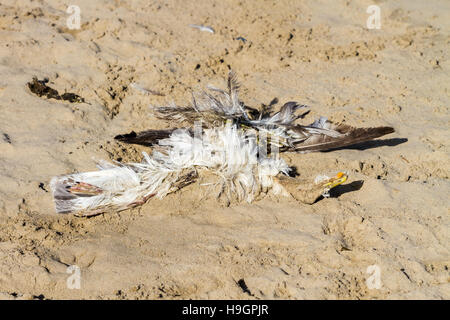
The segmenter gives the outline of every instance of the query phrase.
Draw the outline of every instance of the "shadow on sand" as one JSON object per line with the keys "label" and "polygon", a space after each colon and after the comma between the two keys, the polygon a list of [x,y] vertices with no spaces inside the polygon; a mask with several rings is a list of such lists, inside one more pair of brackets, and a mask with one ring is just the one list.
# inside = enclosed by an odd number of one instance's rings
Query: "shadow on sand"
{"label": "shadow on sand", "polygon": [[365,150],[379,147],[383,146],[387,146],[391,147],[396,146],[400,144],[406,143],[408,140],[407,138],[394,138],[390,139],[385,139],[373,140],[356,144],[333,149],[331,150],[324,151],[324,152],[328,152],[338,150],[350,149],[357,150]]}
{"label": "shadow on sand", "polygon": [[345,185],[340,185],[330,190],[330,196],[334,198],[340,197],[342,195],[349,192],[357,191],[361,189],[365,181],[361,180],[357,180]]}

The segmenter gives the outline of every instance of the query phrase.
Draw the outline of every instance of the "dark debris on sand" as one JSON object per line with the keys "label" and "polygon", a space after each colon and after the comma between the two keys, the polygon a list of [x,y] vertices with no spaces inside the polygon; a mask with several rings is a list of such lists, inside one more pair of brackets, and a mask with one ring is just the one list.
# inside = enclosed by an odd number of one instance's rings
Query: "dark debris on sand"
{"label": "dark debris on sand", "polygon": [[81,103],[85,102],[84,98],[83,98],[76,94],[72,93],[64,93],[61,95],[59,95],[58,91],[46,85],[49,79],[39,80],[35,77],[33,77],[32,81],[27,83],[29,89],[33,93],[40,97],[45,97],[48,99],[63,100],[67,101],[71,103]]}

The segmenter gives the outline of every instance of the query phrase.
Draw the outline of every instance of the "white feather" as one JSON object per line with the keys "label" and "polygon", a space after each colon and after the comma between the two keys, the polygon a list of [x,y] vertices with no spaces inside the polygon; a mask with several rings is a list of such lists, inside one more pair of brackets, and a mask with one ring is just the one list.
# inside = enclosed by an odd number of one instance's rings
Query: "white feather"
{"label": "white feather", "polygon": [[214,29],[208,26],[198,25],[192,24],[188,25],[193,28],[195,28],[201,31],[205,31],[207,32],[214,33]]}
{"label": "white feather", "polygon": [[[207,168],[216,174],[220,183],[240,200],[252,201],[255,194],[260,188],[270,189],[274,183],[272,177],[281,172],[288,174],[289,168],[281,158],[271,158],[258,155],[258,149],[254,136],[249,136],[235,125],[228,123],[224,126],[204,130],[203,139],[193,138],[188,130],[182,129],[174,131],[170,137],[159,142],[162,152],[155,152],[150,156],[143,152],[143,162],[117,165],[103,162],[99,163],[99,171],[74,174],[54,178],[51,182],[51,186],[55,199],[57,212],[76,212],[81,211],[96,212],[111,208],[118,210],[124,209],[153,194],[161,198],[171,192],[174,185],[180,178],[184,170],[199,167]],[[78,195],[67,191],[68,187],[78,184],[83,183],[91,185],[101,190],[100,194],[90,195]]]}

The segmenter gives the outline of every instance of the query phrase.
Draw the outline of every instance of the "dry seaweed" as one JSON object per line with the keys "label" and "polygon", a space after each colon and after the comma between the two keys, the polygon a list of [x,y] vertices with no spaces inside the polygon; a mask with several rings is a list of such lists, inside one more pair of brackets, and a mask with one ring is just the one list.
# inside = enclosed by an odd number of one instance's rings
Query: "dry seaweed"
{"label": "dry seaweed", "polygon": [[61,96],[58,91],[52,88],[47,85],[48,79],[39,80],[35,77],[33,77],[32,81],[27,84],[30,91],[40,97],[44,97],[48,99],[62,100],[67,101],[71,103],[81,103],[85,102],[84,98],[83,98],[76,94],[72,93],[63,93]]}

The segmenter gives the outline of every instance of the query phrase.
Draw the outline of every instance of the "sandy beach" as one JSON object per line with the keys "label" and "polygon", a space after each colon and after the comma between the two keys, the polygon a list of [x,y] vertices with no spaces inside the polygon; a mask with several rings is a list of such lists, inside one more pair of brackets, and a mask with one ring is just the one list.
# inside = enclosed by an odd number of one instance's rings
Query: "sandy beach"
{"label": "sandy beach", "polygon": [[[119,1],[1,0],[0,13],[0,299],[450,299],[450,129],[450,2],[446,0],[260,1]],[[294,100],[311,107],[303,123],[310,123],[321,116],[357,127],[392,126],[396,132],[375,141],[330,152],[301,154],[285,153],[281,156],[306,179],[321,173],[340,170],[348,172],[349,180],[331,195],[312,205],[300,204],[293,199],[266,195],[251,203],[233,203],[228,206],[212,197],[204,186],[194,183],[160,200],[155,198],[137,208],[85,218],[56,213],[49,184],[53,176],[96,169],[95,159],[124,162],[141,161],[142,151],[151,152],[151,148],[120,143],[113,136],[133,131],[176,127],[151,115],[149,105],[188,104],[192,94],[210,85],[222,88],[229,70],[234,70],[241,84],[240,98],[247,105],[257,107],[278,98],[281,103]],[[27,85],[34,78],[48,80],[47,85],[61,93],[73,93],[84,100],[73,102],[37,96]],[[367,28],[368,6],[380,7],[380,29]],[[68,5],[80,7],[80,29],[68,28]],[[80,289],[68,286],[69,266],[76,266],[80,273]],[[203,31],[190,25],[210,26],[215,32]],[[153,92],[148,94],[132,86],[132,82]],[[378,286],[371,285],[374,276],[378,276]]]}

